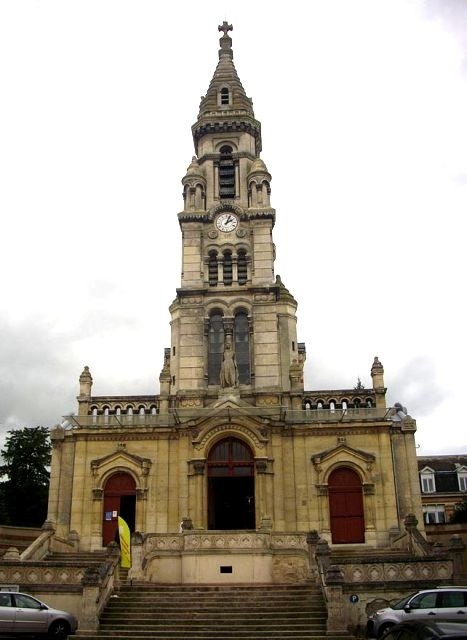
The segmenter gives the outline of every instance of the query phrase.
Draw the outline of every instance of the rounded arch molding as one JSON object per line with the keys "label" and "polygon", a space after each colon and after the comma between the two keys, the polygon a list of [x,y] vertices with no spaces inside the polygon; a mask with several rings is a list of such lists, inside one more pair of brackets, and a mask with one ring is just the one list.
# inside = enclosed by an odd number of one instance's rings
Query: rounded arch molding
{"label": "rounded arch molding", "polygon": [[102,458],[92,460],[90,465],[93,482],[93,494],[95,498],[102,496],[107,481],[116,473],[125,473],[132,477],[135,483],[136,491],[137,495],[141,497],[145,496],[147,492],[148,477],[152,462],[149,458],[144,458],[128,453],[124,450],[120,450]]}
{"label": "rounded arch molding", "polygon": [[311,460],[315,468],[316,476],[316,485],[320,494],[327,494],[327,490],[330,476],[332,472],[340,468],[347,467],[356,473],[361,481],[364,493],[369,494],[374,494],[374,479],[373,474],[375,462],[375,455],[350,447],[342,443],[332,449],[312,456]]}
{"label": "rounded arch molding", "polygon": [[193,441],[193,445],[196,451],[202,452],[203,457],[207,458],[211,449],[216,443],[225,438],[232,437],[242,440],[249,446],[254,457],[258,457],[258,448],[263,453],[267,440],[257,431],[255,427],[242,425],[230,422],[229,424],[224,424],[212,427],[208,427],[202,430],[197,438]]}
{"label": "rounded arch molding", "polygon": [[241,218],[245,216],[243,208],[231,201],[224,201],[216,205],[211,208],[208,213],[208,220],[213,221],[216,215],[222,212],[233,212]]}

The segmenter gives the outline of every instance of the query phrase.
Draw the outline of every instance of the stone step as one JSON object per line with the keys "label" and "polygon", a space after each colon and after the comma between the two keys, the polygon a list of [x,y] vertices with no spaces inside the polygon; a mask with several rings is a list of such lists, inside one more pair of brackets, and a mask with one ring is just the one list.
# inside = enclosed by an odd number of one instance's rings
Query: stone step
{"label": "stone step", "polygon": [[[256,632],[253,636],[250,631],[249,634],[243,637],[247,640],[268,640],[273,638],[277,638],[281,640],[340,640],[351,639],[351,636],[335,635],[326,635],[325,633],[313,634],[308,633],[302,634],[293,632],[289,633],[286,631],[273,632],[267,630],[263,632]],[[209,634],[195,631],[182,634],[172,634],[170,631],[165,630],[158,632],[152,632],[150,637],[156,640],[183,640],[187,639],[192,640],[231,640],[237,637],[234,633],[230,635],[221,635],[215,631]],[[123,634],[119,633],[107,634],[93,633],[87,634],[82,632],[73,636],[69,636],[69,640],[101,640],[105,637],[111,637],[115,640],[147,640],[147,636],[143,636],[132,633]]]}
{"label": "stone step", "polygon": [[274,604],[278,602],[286,604],[298,604],[306,606],[311,606],[313,605],[322,606],[323,601],[321,596],[312,597],[303,595],[291,596],[282,596],[279,594],[272,594],[269,596],[246,595],[230,594],[207,595],[195,594],[176,594],[172,595],[162,594],[143,594],[128,596],[122,596],[120,591],[111,598],[114,607],[120,603],[130,604],[140,604],[144,606],[147,602],[152,602],[157,598],[158,603],[170,605],[171,602],[180,602],[190,604],[208,605],[214,602],[231,604],[235,603]]}
{"label": "stone step", "polygon": [[78,632],[74,638],[85,640],[103,639],[122,640],[252,640],[332,640],[332,636],[326,636],[326,625],[327,613],[321,592],[311,585],[161,585],[142,583],[121,585],[119,591],[112,596],[101,616],[99,632],[95,633]]}
{"label": "stone step", "polygon": [[232,584],[201,585],[198,583],[194,584],[190,583],[178,584],[163,584],[159,582],[145,582],[132,580],[131,586],[125,586],[126,591],[133,592],[138,590],[153,591],[163,591],[168,593],[172,591],[189,591],[193,593],[229,591],[234,591],[239,593],[248,591],[252,592],[264,590],[265,591],[275,591],[279,592],[292,591],[318,592],[317,587],[311,584],[277,584],[263,583],[254,585],[237,583]]}
{"label": "stone step", "polygon": [[[150,620],[156,617],[160,618],[162,614],[166,620],[174,618],[187,619],[203,617],[205,618],[225,615],[225,611],[212,607],[207,609],[205,608],[194,611],[182,611],[174,608],[168,611],[163,608],[154,608],[150,613],[145,610],[138,610],[126,611],[123,609],[117,611],[113,610],[104,612],[101,617],[101,622],[118,621],[124,619],[132,619]],[[256,618],[296,617],[301,615],[312,616],[314,620],[325,620],[328,616],[321,610],[312,610],[295,607],[292,609],[284,607],[280,609],[276,608],[269,609],[264,607],[257,609],[252,607],[248,608],[239,607],[234,610],[230,609],[229,616],[234,617],[239,617],[252,614],[254,611]]]}

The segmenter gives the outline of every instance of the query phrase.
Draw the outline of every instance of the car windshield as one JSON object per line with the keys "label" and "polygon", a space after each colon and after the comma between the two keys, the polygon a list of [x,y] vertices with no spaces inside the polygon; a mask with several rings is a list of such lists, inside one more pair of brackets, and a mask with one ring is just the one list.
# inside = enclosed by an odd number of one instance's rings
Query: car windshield
{"label": "car windshield", "polygon": [[391,608],[397,610],[403,609],[406,604],[407,604],[409,600],[415,596],[417,592],[414,592],[407,596],[403,599],[394,604],[390,605]]}

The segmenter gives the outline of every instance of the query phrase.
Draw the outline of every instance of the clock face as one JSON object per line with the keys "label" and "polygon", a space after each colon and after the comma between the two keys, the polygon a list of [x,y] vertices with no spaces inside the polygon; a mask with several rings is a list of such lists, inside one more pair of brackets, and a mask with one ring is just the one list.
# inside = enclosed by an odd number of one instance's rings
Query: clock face
{"label": "clock face", "polygon": [[220,231],[224,232],[228,232],[232,231],[236,229],[238,225],[238,219],[236,215],[232,213],[221,213],[216,219],[216,226]]}

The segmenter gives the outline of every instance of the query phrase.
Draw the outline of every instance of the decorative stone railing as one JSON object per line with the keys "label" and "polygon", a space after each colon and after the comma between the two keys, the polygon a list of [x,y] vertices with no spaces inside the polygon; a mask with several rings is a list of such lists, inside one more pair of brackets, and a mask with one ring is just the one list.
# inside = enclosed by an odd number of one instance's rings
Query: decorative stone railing
{"label": "decorative stone railing", "polygon": [[221,551],[272,550],[297,550],[307,553],[306,534],[294,534],[266,532],[250,532],[246,531],[240,532],[198,531],[193,530],[178,534],[149,534],[144,541],[144,555],[154,552],[192,551],[197,550]]}
{"label": "decorative stone railing", "polygon": [[428,545],[417,528],[417,519],[409,513],[404,520],[405,532],[398,540],[404,542],[404,548],[374,550],[365,554],[366,560],[361,560],[358,553],[350,549],[344,554],[344,549],[340,548],[338,552],[333,551],[325,540],[320,539],[316,531],[310,532],[307,537],[310,557],[311,574],[315,574],[316,580],[321,586],[328,607],[327,633],[343,633],[350,630],[354,635],[358,634],[365,622],[369,609],[376,600],[380,606],[387,606],[391,599],[401,597],[409,591],[452,581],[455,558],[452,551],[434,549]]}
{"label": "decorative stone railing", "polygon": [[149,534],[145,536],[136,533],[132,538],[132,565],[129,575],[130,579],[158,582],[202,583],[223,581],[223,573],[229,573],[229,581],[274,583],[285,582],[306,582],[310,575],[308,551],[305,534],[274,533],[266,529],[255,531],[210,531],[187,529],[178,534]]}
{"label": "decorative stone railing", "polygon": [[50,561],[26,561],[20,562],[16,559],[6,559],[2,558],[0,561],[0,583],[7,584],[20,584],[22,589],[27,589],[28,585],[43,586],[51,585],[55,586],[62,585],[71,588],[77,588],[81,589],[81,582],[85,574],[86,566],[79,565],[71,566],[65,566],[58,562],[55,564]]}
{"label": "decorative stone railing", "polygon": [[[356,421],[390,420],[394,410],[386,408],[364,407],[357,409],[317,409],[295,410],[280,406],[270,407],[252,407],[247,408],[227,409],[216,413],[216,417],[229,419],[239,416],[257,417],[285,423],[289,425],[295,425],[329,423],[345,423]],[[130,428],[159,427],[163,428],[188,425],[192,421],[212,415],[212,408],[194,408],[192,409],[174,409],[165,414],[101,415],[65,416],[71,428],[82,428],[91,429],[114,428],[125,429]]]}

